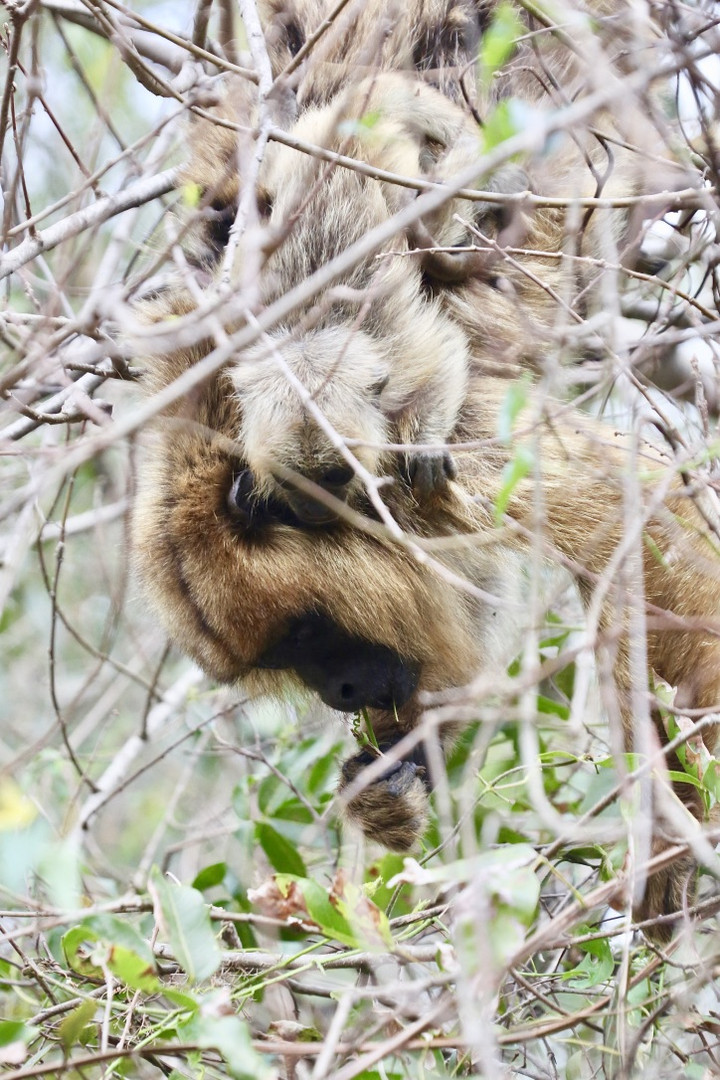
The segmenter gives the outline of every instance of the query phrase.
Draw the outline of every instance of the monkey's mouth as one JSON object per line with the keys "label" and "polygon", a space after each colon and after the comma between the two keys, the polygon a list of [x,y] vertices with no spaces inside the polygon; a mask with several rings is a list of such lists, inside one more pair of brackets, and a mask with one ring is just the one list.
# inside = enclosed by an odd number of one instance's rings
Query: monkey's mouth
{"label": "monkey's mouth", "polygon": [[391,710],[405,705],[417,688],[421,669],[419,661],[403,657],[387,646],[349,635],[322,615],[311,613],[295,621],[280,640],[266,650],[255,664],[258,668],[292,671],[330,707],[339,711],[354,712],[364,708]]}

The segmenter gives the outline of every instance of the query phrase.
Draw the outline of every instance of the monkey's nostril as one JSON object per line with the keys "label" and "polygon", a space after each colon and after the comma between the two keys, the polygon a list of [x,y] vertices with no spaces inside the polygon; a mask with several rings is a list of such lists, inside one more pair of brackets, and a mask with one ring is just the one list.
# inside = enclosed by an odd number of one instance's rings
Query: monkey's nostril
{"label": "monkey's nostril", "polygon": [[349,701],[353,699],[355,695],[355,688],[353,684],[347,683],[343,683],[340,688],[340,696],[343,701]]}

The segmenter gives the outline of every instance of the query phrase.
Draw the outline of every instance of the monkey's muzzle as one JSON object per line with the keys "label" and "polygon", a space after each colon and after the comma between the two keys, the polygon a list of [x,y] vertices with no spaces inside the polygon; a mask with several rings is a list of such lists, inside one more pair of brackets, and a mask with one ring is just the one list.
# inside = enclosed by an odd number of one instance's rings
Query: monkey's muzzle
{"label": "monkey's muzzle", "polygon": [[266,650],[255,664],[262,669],[291,670],[330,707],[340,711],[355,712],[363,708],[389,710],[403,706],[417,689],[421,667],[417,661],[401,656],[387,646],[349,635],[324,616],[312,613],[295,621],[280,640]]}

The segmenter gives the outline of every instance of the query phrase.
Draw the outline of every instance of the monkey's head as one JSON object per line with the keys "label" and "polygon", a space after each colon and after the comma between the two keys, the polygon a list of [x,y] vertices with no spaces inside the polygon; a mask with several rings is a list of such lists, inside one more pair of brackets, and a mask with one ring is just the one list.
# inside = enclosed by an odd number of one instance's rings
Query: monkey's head
{"label": "monkey's head", "polygon": [[[237,436],[241,412],[228,370],[213,376],[159,416],[146,440],[132,522],[136,567],[147,594],[172,640],[218,682],[244,681],[254,690],[283,696],[288,682],[311,689],[336,710],[400,707],[418,689],[435,690],[467,681],[476,666],[477,634],[473,614],[447,585],[405,547],[340,522],[332,528],[308,528],[294,521],[286,501],[259,500]],[[151,385],[159,389],[193,363],[192,351],[155,359]],[[408,526],[413,503],[399,484],[392,487],[392,510]]]}
{"label": "monkey's head", "polygon": [[288,333],[275,333],[236,362],[231,375],[240,410],[239,443],[261,500],[285,503],[302,525],[323,526],[337,517],[332,505],[324,494],[347,503],[364,490],[351,460],[341,449],[347,445],[360,465],[375,476],[382,467],[382,445],[388,441],[388,423],[383,412],[383,394],[389,378],[389,363],[380,345],[364,332],[343,326],[330,326],[296,338]]}

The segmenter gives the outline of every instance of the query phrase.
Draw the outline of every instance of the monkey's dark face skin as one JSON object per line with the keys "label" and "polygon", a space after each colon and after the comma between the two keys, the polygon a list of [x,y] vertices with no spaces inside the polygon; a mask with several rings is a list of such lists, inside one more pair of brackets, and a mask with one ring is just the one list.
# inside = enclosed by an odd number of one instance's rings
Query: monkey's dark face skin
{"label": "monkey's dark face skin", "polygon": [[[287,480],[278,480],[278,488],[284,492],[284,498],[259,494],[255,478],[250,468],[245,467],[234,472],[227,498],[228,511],[236,525],[245,532],[250,534],[271,525],[286,525],[291,527],[312,529],[333,526],[338,520],[337,515],[324,504],[308,493],[297,489]],[[341,501],[345,502],[345,491],[354,473],[349,467],[327,470],[324,477],[307,477],[326,493]]]}
{"label": "monkey's dark face skin", "polygon": [[346,712],[355,712],[364,708],[388,710],[403,707],[418,687],[421,664],[400,656],[390,648],[347,634],[322,615],[311,613],[295,621],[282,639],[265,651],[255,665],[263,669],[291,670],[331,708]]}

